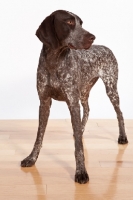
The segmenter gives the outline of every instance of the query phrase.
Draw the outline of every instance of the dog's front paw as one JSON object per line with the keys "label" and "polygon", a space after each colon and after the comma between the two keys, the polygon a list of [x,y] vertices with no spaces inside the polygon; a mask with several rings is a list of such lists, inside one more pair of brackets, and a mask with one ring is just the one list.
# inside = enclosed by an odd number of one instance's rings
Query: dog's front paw
{"label": "dog's front paw", "polygon": [[76,172],[75,177],[75,182],[77,182],[81,184],[84,184],[88,182],[89,181],[89,177],[86,171],[84,172]]}
{"label": "dog's front paw", "polygon": [[123,137],[120,135],[118,139],[118,143],[121,144],[127,144],[128,142],[127,137]]}
{"label": "dog's front paw", "polygon": [[26,157],[22,162],[21,160],[21,167],[30,167],[34,165],[36,161],[36,159],[30,156]]}

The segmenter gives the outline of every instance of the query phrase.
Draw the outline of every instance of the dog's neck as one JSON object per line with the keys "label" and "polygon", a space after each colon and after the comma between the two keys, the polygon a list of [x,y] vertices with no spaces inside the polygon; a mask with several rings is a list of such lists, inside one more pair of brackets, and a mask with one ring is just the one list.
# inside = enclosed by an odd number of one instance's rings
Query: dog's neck
{"label": "dog's neck", "polygon": [[51,71],[55,70],[54,71],[58,68],[59,64],[69,52],[70,50],[68,46],[64,46],[56,49],[52,49],[47,47],[43,45],[42,52],[45,59],[45,61],[50,71],[53,70]]}

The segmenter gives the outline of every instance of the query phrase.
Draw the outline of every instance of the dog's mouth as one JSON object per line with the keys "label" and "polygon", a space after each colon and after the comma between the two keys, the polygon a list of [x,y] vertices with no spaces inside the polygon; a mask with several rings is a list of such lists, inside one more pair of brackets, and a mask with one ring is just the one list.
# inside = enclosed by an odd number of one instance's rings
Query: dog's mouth
{"label": "dog's mouth", "polygon": [[90,48],[93,42],[91,42],[87,45],[84,45],[84,49],[87,50]]}
{"label": "dog's mouth", "polygon": [[83,44],[85,50],[89,49],[93,43],[94,41],[94,39],[90,39],[86,42],[85,42],[84,46]]}
{"label": "dog's mouth", "polygon": [[92,43],[88,45],[83,48],[83,49],[87,50],[91,47]]}
{"label": "dog's mouth", "polygon": [[76,49],[81,49],[79,50],[83,49],[88,50],[91,46],[94,41],[95,40],[89,40],[89,42],[84,43],[86,44],[81,44],[83,45],[79,47],[75,47],[73,44],[69,43],[68,42],[68,47],[71,49],[78,50]]}

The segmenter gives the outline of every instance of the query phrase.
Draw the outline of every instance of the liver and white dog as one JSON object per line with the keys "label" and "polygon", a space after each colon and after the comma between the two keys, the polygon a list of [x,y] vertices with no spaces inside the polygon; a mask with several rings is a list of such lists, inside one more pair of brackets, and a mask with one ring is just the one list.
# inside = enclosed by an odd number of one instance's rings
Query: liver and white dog
{"label": "liver and white dog", "polygon": [[[66,102],[70,111],[75,141],[75,148],[76,168],[75,181],[81,183],[86,183],[89,179],[84,162],[84,155],[82,139],[82,135],[88,118],[89,110],[88,99],[90,90],[100,77],[105,84],[106,92],[116,112],[118,120],[119,130],[118,144],[126,144],[128,141],[125,132],[123,116],[119,106],[119,98],[117,90],[118,70],[117,62],[111,50],[106,47],[92,44],[95,38],[95,36],[82,28],[82,20],[76,15],[70,12],[62,10],[59,10],[54,12],[43,21],[39,27],[36,33],[37,36],[43,44],[40,56],[37,74],[37,88],[40,101],[39,116],[39,124],[37,136],[33,149],[30,155],[21,162],[21,167],[29,167],[35,164],[39,154],[42,144],[43,138],[49,115],[51,103],[51,99],[53,99]],[[80,100],[83,107],[83,117],[81,121],[79,102]]]}

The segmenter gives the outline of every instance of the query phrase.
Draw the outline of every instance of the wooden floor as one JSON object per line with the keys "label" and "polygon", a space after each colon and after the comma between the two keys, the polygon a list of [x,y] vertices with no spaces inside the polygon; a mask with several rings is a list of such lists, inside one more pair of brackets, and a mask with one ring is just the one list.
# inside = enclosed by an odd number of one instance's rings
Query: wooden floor
{"label": "wooden floor", "polygon": [[28,155],[32,149],[36,137],[36,133],[38,124],[37,120],[1,120],[0,123],[0,200],[133,200],[133,120],[125,120],[126,131],[128,136],[129,144],[127,145],[117,145],[118,131],[117,120],[92,120],[90,119],[87,125],[83,138],[86,166],[90,179],[89,183],[82,185],[74,182],[75,167],[74,148],[74,142],[72,134],[72,130],[70,120],[49,120],[42,148],[36,165],[30,168],[20,168],[20,161]]}

